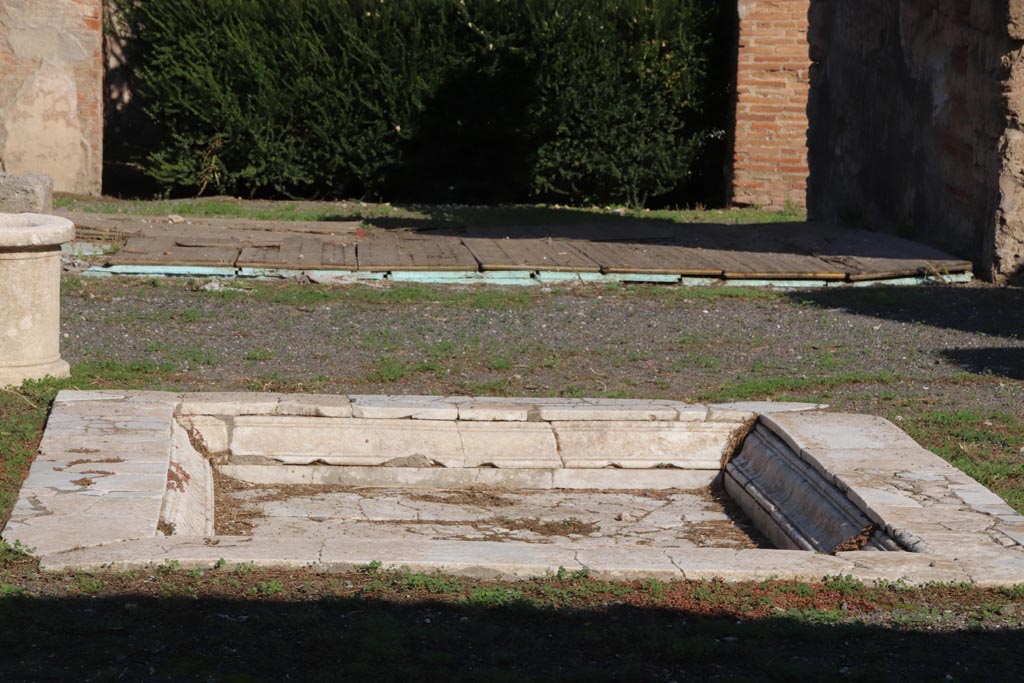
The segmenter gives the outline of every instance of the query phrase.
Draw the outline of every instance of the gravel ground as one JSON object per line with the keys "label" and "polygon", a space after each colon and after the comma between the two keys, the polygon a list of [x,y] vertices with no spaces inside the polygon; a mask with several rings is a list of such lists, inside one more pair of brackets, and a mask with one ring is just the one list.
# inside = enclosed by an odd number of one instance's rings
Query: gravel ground
{"label": "gravel ground", "polygon": [[243,291],[204,291],[197,282],[81,278],[68,281],[63,300],[64,357],[71,361],[160,362],[173,386],[194,389],[281,389],[355,393],[469,393],[525,395],[664,397],[704,400],[790,395],[821,399],[844,409],[877,410],[911,401],[937,408],[970,408],[1019,415],[1024,403],[1024,290],[983,287],[882,288],[785,293],[652,287],[533,289],[526,291],[354,285],[342,288],[270,283],[224,283]]}

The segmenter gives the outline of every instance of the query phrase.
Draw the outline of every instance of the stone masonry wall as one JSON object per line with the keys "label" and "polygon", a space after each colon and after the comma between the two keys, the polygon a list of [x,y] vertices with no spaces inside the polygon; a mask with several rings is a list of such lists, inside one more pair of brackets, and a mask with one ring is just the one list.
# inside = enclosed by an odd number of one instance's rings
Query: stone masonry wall
{"label": "stone masonry wall", "polygon": [[54,190],[88,195],[99,194],[101,189],[103,116],[102,111],[102,22],[103,0],[3,0],[0,4],[0,171],[11,173],[45,173],[54,180]]}
{"label": "stone masonry wall", "polygon": [[1024,34],[1024,0],[811,0],[810,33],[812,64],[809,110],[810,185],[808,199],[810,217],[894,233],[934,245],[974,262],[977,276],[1000,281],[1024,275],[1024,137],[1020,122],[1024,107],[1024,63],[1021,58]]}
{"label": "stone masonry wall", "polygon": [[737,97],[735,123],[732,199],[734,204],[783,208],[788,203],[799,206],[805,205],[807,174],[807,106],[809,61],[807,39],[808,0],[739,0],[739,45],[737,61]]}

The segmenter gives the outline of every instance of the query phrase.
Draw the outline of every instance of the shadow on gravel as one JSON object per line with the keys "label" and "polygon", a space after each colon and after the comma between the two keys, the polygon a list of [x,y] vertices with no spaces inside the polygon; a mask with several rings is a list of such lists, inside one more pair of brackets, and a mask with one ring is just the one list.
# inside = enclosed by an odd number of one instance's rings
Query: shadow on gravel
{"label": "shadow on gravel", "polygon": [[1009,338],[1024,339],[1024,288],[938,286],[900,287],[882,286],[862,288],[840,288],[824,290],[791,292],[788,296],[794,301],[808,303],[828,309],[841,309],[850,313],[892,320]]}
{"label": "shadow on gravel", "polygon": [[1016,380],[1024,380],[1024,348],[960,348],[944,350],[941,354],[949,361],[959,365],[964,369],[972,373],[997,375]]}
{"label": "shadow on gravel", "polygon": [[0,680],[7,682],[49,680],[88,681],[280,681],[581,681],[785,680],[908,681],[1005,681],[1024,666],[1021,630],[930,632],[920,613],[905,614],[905,625],[917,623],[921,630],[812,623],[796,614],[746,621],[679,611],[619,606],[605,610],[539,609],[514,603],[514,583],[501,590],[513,603],[488,607],[421,602],[414,604],[347,598],[299,602],[118,596],[59,600],[0,598]]}

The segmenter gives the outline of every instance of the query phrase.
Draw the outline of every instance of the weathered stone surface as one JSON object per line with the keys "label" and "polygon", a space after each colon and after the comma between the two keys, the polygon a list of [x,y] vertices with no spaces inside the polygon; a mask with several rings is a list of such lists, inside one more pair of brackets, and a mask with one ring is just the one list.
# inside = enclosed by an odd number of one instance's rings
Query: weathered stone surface
{"label": "weathered stone surface", "polygon": [[5,66],[0,72],[0,160],[4,169],[12,173],[44,173],[51,177],[56,191],[99,195],[102,175],[103,135],[103,0],[53,0],[49,2],[11,0],[0,4],[0,62]]}
{"label": "weathered stone surface", "polygon": [[229,567],[241,564],[288,569],[299,569],[307,566],[320,555],[323,541],[316,539],[286,538],[264,539],[236,536],[217,536],[217,544],[207,543],[203,537],[164,537],[160,536],[79,549],[72,549],[59,553],[45,555],[41,558],[40,567],[47,571],[60,571],[70,569],[93,570],[104,568],[122,570],[143,569],[158,566],[166,562],[176,562],[181,569],[212,567],[223,559]]}
{"label": "weathered stone surface", "polygon": [[502,468],[557,468],[562,466],[553,430],[549,424],[539,423],[459,422],[457,427],[465,456],[464,467],[492,466]]}
{"label": "weathered stone surface", "polygon": [[[76,510],[53,511],[28,520],[11,518],[4,530],[3,537],[8,543],[20,542],[26,547],[34,549],[34,554],[44,557],[60,551],[152,536],[156,533],[160,499],[122,498],[104,498],[102,511],[93,513]],[[73,517],[76,525],[72,528],[68,528],[67,517]]]}
{"label": "weathered stone surface", "polygon": [[373,561],[379,561],[384,568],[405,569],[416,572],[429,572],[442,571],[451,574],[481,578],[497,578],[508,579],[537,577],[555,573],[560,566],[572,572],[582,569],[572,549],[556,546],[476,541],[465,542],[451,541],[426,544],[418,539],[400,542],[373,540],[340,544],[325,543],[322,555],[324,563],[340,569],[354,569]]}
{"label": "weathered stone surface", "polygon": [[468,421],[504,421],[525,422],[529,420],[531,411],[536,412],[536,408],[531,404],[516,403],[501,401],[481,401],[463,402],[458,403],[458,419]]}
{"label": "weathered stone surface", "polygon": [[1002,523],[995,527],[1000,532],[1004,534],[1019,545],[1024,546],[1024,523]]}
{"label": "weathered stone surface", "polygon": [[282,395],[275,412],[282,415],[321,417],[352,417],[351,401],[347,396],[339,395]]}
{"label": "weathered stone surface", "polygon": [[0,213],[0,386],[19,385],[26,379],[39,379],[46,376],[65,377],[70,374],[70,367],[60,356],[60,244],[73,238],[74,230],[70,221],[54,216],[26,213],[16,214]]}
{"label": "weathered stone surface", "polygon": [[161,529],[165,535],[210,536],[214,534],[214,520],[215,510],[213,473],[209,462],[192,447],[186,434],[179,430],[173,435],[170,465],[165,476],[166,488],[160,513]]}
{"label": "weathered stone surface", "polygon": [[194,439],[198,440],[208,454],[227,453],[230,449],[230,430],[228,422],[225,418],[209,415],[184,415],[179,418],[180,425],[190,433]]}
{"label": "weathered stone surface", "polygon": [[52,200],[53,182],[48,176],[41,174],[10,174],[0,172],[0,212],[13,213],[49,213],[52,209]]}
{"label": "weathered stone surface", "polygon": [[708,406],[708,420],[734,420],[743,421],[764,414],[770,414],[784,412],[800,412],[818,410],[823,410],[829,406],[823,404],[788,402],[756,401],[739,402],[712,404]]}
{"label": "weathered stone surface", "polygon": [[241,416],[235,418],[231,447],[232,455],[255,455],[299,463],[319,460],[336,465],[379,465],[396,458],[420,455],[448,467],[460,467],[465,459],[456,423],[447,421],[341,418],[320,418],[269,416]]}
{"label": "weathered stone surface", "polygon": [[884,418],[868,415],[834,413],[804,412],[789,413],[773,413],[764,415],[760,420],[799,452],[815,449],[826,451],[858,451],[885,449],[920,448],[907,434]]}
{"label": "weathered stone surface", "polygon": [[83,402],[108,401],[124,401],[128,396],[127,392],[104,391],[60,390],[54,400],[55,405]]}
{"label": "weathered stone surface", "polygon": [[729,582],[762,580],[774,578],[813,580],[828,576],[848,573],[852,566],[850,562],[837,557],[815,553],[789,550],[742,550],[702,548],[698,549],[666,549],[665,551],[687,580],[695,580],[719,578]]}
{"label": "weathered stone surface", "polygon": [[453,402],[439,396],[412,396],[352,395],[352,415],[357,418],[380,419],[397,419],[408,418],[426,420],[454,420],[458,418],[458,406]]}
{"label": "weathered stone surface", "polygon": [[566,467],[613,467],[646,468],[662,466],[675,466],[688,469],[720,469],[722,458],[736,425],[728,423],[709,423],[623,422],[558,422],[552,423],[558,441],[560,454]]}
{"label": "weathered stone surface", "polygon": [[247,482],[257,484],[291,484],[338,485],[358,487],[398,486],[421,489],[485,486],[522,489],[544,489],[553,488],[553,473],[557,470],[516,468],[510,469],[460,467],[456,468],[436,467],[426,468],[363,466],[285,465],[271,467],[258,465],[226,465],[219,468],[225,475]]}
{"label": "weathered stone surface", "polygon": [[283,395],[277,394],[254,392],[196,392],[183,394],[177,413],[181,415],[222,415],[227,416],[250,415],[271,415],[276,413],[280,401]]}
{"label": "weathered stone surface", "polygon": [[687,421],[703,421],[707,412],[705,406],[689,405],[673,401],[657,401],[621,399],[582,399],[578,403],[559,405],[542,405],[539,409],[539,419],[550,421],[675,421],[681,419]]}
{"label": "weathered stone surface", "polygon": [[852,567],[842,572],[862,581],[903,581],[911,585],[919,585],[935,582],[957,582],[970,580],[968,573],[954,560],[921,553],[903,552],[838,552],[837,557],[850,563]]}
{"label": "weathered stone surface", "polygon": [[601,580],[619,580],[656,579],[664,581],[678,580],[683,578],[682,572],[661,548],[639,547],[605,546],[584,549],[575,553],[575,558],[587,571],[589,576]]}
{"label": "weathered stone surface", "polygon": [[553,488],[576,489],[588,489],[592,488],[608,490],[625,489],[644,489],[653,490],[674,488],[679,489],[698,489],[711,485],[719,476],[718,470],[667,469],[631,469],[627,470],[612,468],[567,468],[553,471],[552,476],[552,484]]}

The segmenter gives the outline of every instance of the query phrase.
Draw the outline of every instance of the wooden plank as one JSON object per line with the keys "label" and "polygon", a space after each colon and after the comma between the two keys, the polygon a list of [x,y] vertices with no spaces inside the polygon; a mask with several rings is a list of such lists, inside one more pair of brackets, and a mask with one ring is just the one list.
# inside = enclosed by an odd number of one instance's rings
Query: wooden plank
{"label": "wooden plank", "polygon": [[321,268],[326,269],[347,270],[354,271],[358,269],[357,251],[355,244],[328,241],[323,243],[322,247],[321,262]]}
{"label": "wooden plank", "polygon": [[150,265],[171,264],[194,265],[233,266],[240,255],[241,246],[209,246],[195,247],[178,245],[172,237],[164,238],[131,238],[128,245],[107,259],[107,264],[138,265]]}
{"label": "wooden plank", "polygon": [[283,268],[300,270],[308,267],[315,268],[321,264],[321,258],[323,250],[323,243],[319,238],[301,235],[293,235],[285,238],[282,242],[279,254],[280,261]]}
{"label": "wooden plank", "polygon": [[280,245],[273,246],[247,246],[243,247],[237,262],[237,265],[241,267],[274,268],[279,267],[280,261]]}
{"label": "wooden plank", "polygon": [[695,277],[720,277],[724,269],[710,257],[703,250],[662,244],[653,245],[609,242],[577,243],[578,249],[600,265],[603,273],[634,273],[676,275]]}
{"label": "wooden plank", "polygon": [[574,243],[549,239],[526,238],[517,239],[463,238],[463,242],[479,263],[483,270],[539,270],[555,272],[600,272],[600,264],[577,249]]}
{"label": "wooden plank", "polygon": [[853,281],[862,281],[879,279],[960,273],[969,272],[974,268],[970,262],[953,260],[932,262],[914,259],[889,259],[862,257],[849,257],[850,270],[849,279]]}
{"label": "wooden plank", "polygon": [[356,250],[359,270],[376,272],[392,270],[400,263],[398,240],[395,234],[376,235],[358,243]]}
{"label": "wooden plank", "polygon": [[459,238],[437,235],[427,237],[419,235],[403,235],[398,238],[398,250],[399,264],[391,270],[412,271],[477,272],[479,268],[479,263],[471,252]]}
{"label": "wooden plank", "polygon": [[724,276],[729,279],[768,279],[772,278],[791,280],[807,279],[840,281],[846,278],[847,270],[812,256],[788,253],[764,253],[740,251],[728,251],[714,250],[709,253],[714,260],[725,265]]}
{"label": "wooden plank", "polygon": [[485,226],[469,226],[458,234],[462,238],[484,238],[497,239],[514,238],[518,239],[527,238],[542,238],[550,236],[547,228],[543,226],[532,225],[520,226],[510,225]]}
{"label": "wooden plank", "polygon": [[128,238],[120,249],[118,253],[135,254],[145,254],[153,252],[161,251],[173,245],[173,239],[167,237],[161,238],[149,236],[133,236]]}

